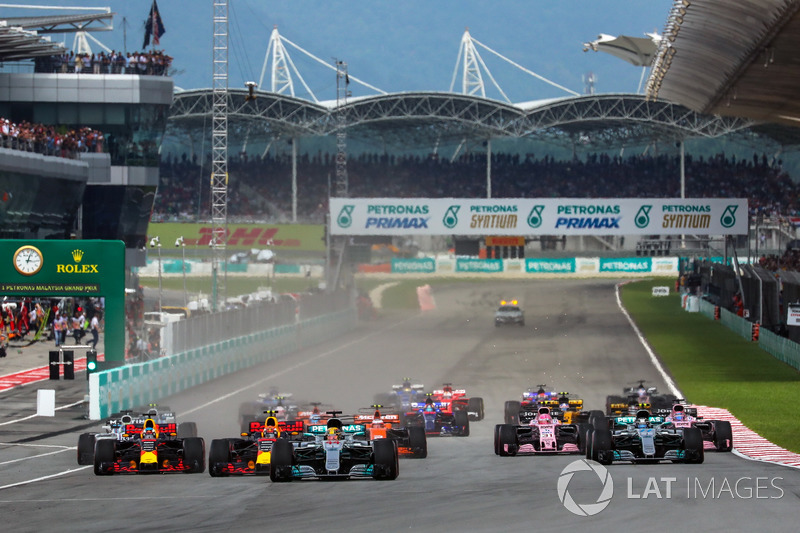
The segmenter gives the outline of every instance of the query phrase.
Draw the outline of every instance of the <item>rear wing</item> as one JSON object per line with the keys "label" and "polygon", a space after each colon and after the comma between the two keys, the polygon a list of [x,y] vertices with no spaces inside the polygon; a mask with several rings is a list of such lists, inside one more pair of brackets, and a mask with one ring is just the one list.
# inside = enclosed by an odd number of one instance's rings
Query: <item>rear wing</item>
{"label": "rear wing", "polygon": [[[380,419],[385,423],[389,423],[393,425],[399,425],[400,421],[400,416],[397,414],[383,414],[382,412]],[[354,417],[354,422],[362,424],[367,424],[371,423],[375,419],[373,414],[361,414]]]}
{"label": "rear wing", "polygon": [[[636,416],[625,416],[623,417],[615,417],[613,422],[617,425],[623,425],[625,426],[634,424],[636,421]],[[648,420],[651,424],[661,424],[665,421],[663,416],[650,416]]]}
{"label": "rear wing", "polygon": [[[303,433],[305,426],[303,421],[299,420],[295,420],[291,421],[278,421],[278,427],[281,432],[285,432],[294,435]],[[265,425],[263,422],[255,421],[251,421],[249,425],[249,433],[261,432],[265,430]]]}
{"label": "rear wing", "polygon": [[[341,429],[344,434],[362,434],[366,432],[366,428],[364,424],[352,423],[354,424],[343,424]],[[316,435],[323,435],[327,434],[328,427],[327,424],[316,424],[308,426],[306,432]]]}
{"label": "rear wing", "polygon": [[[140,421],[134,420],[133,422],[125,425],[124,433],[129,436],[136,437],[140,436],[144,428],[144,420]],[[165,434],[171,436],[177,436],[177,425],[173,422],[170,423],[162,424],[156,424],[155,428],[159,435]]]}

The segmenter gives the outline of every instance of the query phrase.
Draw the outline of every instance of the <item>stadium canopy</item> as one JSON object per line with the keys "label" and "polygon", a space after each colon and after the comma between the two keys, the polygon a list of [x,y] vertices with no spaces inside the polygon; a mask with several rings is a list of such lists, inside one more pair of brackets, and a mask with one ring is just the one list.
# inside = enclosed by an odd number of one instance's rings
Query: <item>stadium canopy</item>
{"label": "stadium canopy", "polygon": [[[741,2],[726,0],[677,0],[671,9],[661,43],[648,81],[646,94],[652,99],[666,100],[680,103],[699,113],[744,117],[758,121],[800,126],[800,54],[800,0],[768,0]],[[780,130],[771,130],[772,135],[780,135]]]}
{"label": "stadium canopy", "polygon": [[[572,146],[577,145],[597,149],[619,148],[626,145],[642,145],[654,142],[670,142],[699,137],[712,138],[746,130],[753,122],[742,119],[699,114],[682,106],[663,101],[650,101],[642,94],[608,94],[568,97],[517,104],[511,104],[481,97],[445,92],[408,92],[353,98],[339,110],[332,104],[319,103],[276,93],[257,91],[255,100],[247,100],[248,89],[230,89],[229,94],[229,131],[233,144],[244,139],[269,141],[279,138],[333,135],[339,126],[338,113],[345,113],[348,137],[367,139],[373,143],[400,149],[419,149],[440,143],[503,138],[525,138]],[[211,88],[176,92],[170,114],[170,134],[193,136],[210,129],[213,101]]]}
{"label": "stadium canopy", "polygon": [[14,26],[10,26],[4,21],[0,20],[0,61],[13,61],[31,59],[36,57],[57,55],[64,52],[64,47],[59,43],[54,43],[50,41],[48,37],[39,36],[36,31],[29,31],[19,27]]}
{"label": "stadium canopy", "polygon": [[29,17],[10,17],[4,18],[8,26],[19,27],[26,30],[35,31],[40,34],[61,33],[71,33],[83,31],[109,31],[113,29],[113,18],[115,14],[108,10],[104,12],[81,14],[37,16]]}
{"label": "stadium canopy", "polygon": [[656,34],[648,34],[648,38],[635,37],[622,35],[617,37],[605,34],[600,34],[596,40],[584,44],[584,51],[592,50],[596,52],[601,51],[622,59],[635,66],[642,67],[647,67],[651,65],[657,51],[657,43],[661,38]]}

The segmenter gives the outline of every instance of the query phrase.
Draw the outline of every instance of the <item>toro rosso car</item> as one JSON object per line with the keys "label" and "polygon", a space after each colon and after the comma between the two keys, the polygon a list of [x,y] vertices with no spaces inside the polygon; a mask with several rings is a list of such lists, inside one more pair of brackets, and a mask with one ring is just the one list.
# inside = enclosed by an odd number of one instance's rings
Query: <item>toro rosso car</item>
{"label": "toro rosso car", "polygon": [[379,405],[372,405],[375,410],[372,414],[359,414],[354,417],[355,423],[364,425],[368,440],[388,439],[396,443],[400,457],[421,458],[427,457],[427,440],[424,428],[420,427],[400,427],[400,415],[381,413]]}
{"label": "toro rosso car", "polygon": [[96,442],[94,457],[94,474],[99,475],[109,475],[121,473],[168,473],[172,472],[199,473],[205,471],[205,445],[202,438],[194,437],[178,438],[176,424],[170,423],[160,426],[153,419],[147,418],[141,425],[137,423],[127,424],[123,435],[126,440],[103,439]]}
{"label": "toro rosso car", "polygon": [[380,394],[376,395],[376,404],[384,405],[386,408],[400,412],[405,412],[411,410],[411,404],[417,402],[423,402],[425,397],[423,384],[414,384],[410,378],[403,378],[402,384],[392,386],[392,392],[385,394]]}
{"label": "toro rosso car", "polygon": [[642,379],[637,381],[634,386],[623,388],[623,395],[611,395],[607,396],[606,407],[606,414],[610,416],[615,416],[634,415],[641,408],[664,409],[669,409],[677,399],[673,394],[659,394],[656,387],[648,387],[644,384],[648,382]]}
{"label": "toro rosso car", "polygon": [[399,473],[399,463],[396,443],[389,439],[368,440],[365,426],[361,424],[345,424],[337,416],[341,413],[333,410],[327,424],[308,426],[306,436],[311,440],[303,442],[296,446],[291,442],[282,438],[275,441],[272,448],[270,478],[274,482],[286,482],[298,479],[336,479],[371,478],[379,480],[395,480]]}
{"label": "toro rosso car", "polygon": [[272,448],[276,440],[280,438],[299,443],[304,431],[304,425],[302,421],[278,421],[275,416],[268,416],[263,423],[255,421],[250,423],[249,432],[243,433],[240,438],[215,439],[211,443],[208,462],[209,474],[213,477],[225,477],[231,475],[268,475],[270,470]]}
{"label": "toro rosso car", "polygon": [[634,416],[614,417],[608,419],[610,429],[596,427],[587,431],[586,457],[606,465],[619,461],[636,463],[668,461],[698,464],[704,461],[704,449],[702,435],[699,429],[691,427],[680,429],[671,424],[665,424],[664,417],[651,415],[648,410],[641,410]]}
{"label": "toro rosso car", "polygon": [[552,417],[548,407],[539,407],[536,413],[531,415],[524,413],[530,421],[525,425],[500,424],[495,427],[494,443],[495,447],[495,454],[502,456],[514,456],[518,454],[538,454],[585,453],[585,436],[588,426],[583,424],[564,424],[557,419]]}
{"label": "toro rosso car", "polygon": [[[77,450],[77,460],[79,465],[94,465],[94,454],[96,441],[109,439],[123,442],[136,439],[139,433],[127,433],[126,428],[130,425],[137,425],[142,426],[146,419],[151,418],[161,427],[176,423],[175,413],[164,407],[159,407],[152,403],[147,413],[136,414],[131,410],[125,410],[109,419],[102,427],[104,431],[100,433],[84,433],[79,436]],[[177,435],[179,438],[194,437],[198,436],[195,422],[183,422],[177,425]]]}
{"label": "toro rosso car", "polygon": [[726,452],[730,452],[733,447],[733,438],[731,425],[729,421],[717,420],[705,420],[697,415],[697,409],[686,405],[682,403],[677,403],[670,409],[654,410],[653,414],[666,417],[664,419],[664,427],[674,427],[679,429],[690,428],[696,428],[700,430],[703,441],[712,443],[717,451]]}
{"label": "toro rosso car", "polygon": [[445,411],[452,412],[460,410],[467,411],[469,420],[474,421],[482,420],[484,417],[484,403],[482,397],[475,397],[471,398],[467,397],[465,389],[453,389],[452,383],[444,383],[442,389],[434,390],[430,395],[434,402],[440,404]]}
{"label": "toro rosso car", "polygon": [[429,396],[424,403],[411,403],[414,411],[406,412],[405,418],[408,428],[417,427],[423,428],[427,436],[457,436],[464,437],[469,436],[470,431],[467,411],[463,410],[450,411],[446,405],[434,401]]}

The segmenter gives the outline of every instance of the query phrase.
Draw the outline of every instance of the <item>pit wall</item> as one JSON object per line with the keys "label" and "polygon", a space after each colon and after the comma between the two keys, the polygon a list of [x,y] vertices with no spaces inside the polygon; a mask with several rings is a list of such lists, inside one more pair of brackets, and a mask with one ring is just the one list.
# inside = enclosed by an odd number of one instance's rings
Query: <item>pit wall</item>
{"label": "pit wall", "polygon": [[279,358],[304,348],[318,344],[347,332],[355,326],[357,318],[353,308],[307,319],[294,324],[277,327],[149,361],[94,373],[89,375],[89,419],[102,420],[119,411],[149,404],[220,377],[261,363]]}

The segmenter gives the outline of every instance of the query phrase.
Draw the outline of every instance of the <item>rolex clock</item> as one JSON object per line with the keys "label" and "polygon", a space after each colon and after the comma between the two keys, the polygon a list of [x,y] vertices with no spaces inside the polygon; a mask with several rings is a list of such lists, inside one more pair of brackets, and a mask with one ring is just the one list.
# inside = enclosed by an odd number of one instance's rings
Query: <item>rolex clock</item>
{"label": "rolex clock", "polygon": [[13,258],[14,262],[14,266],[20,274],[28,276],[36,274],[42,268],[43,262],[42,252],[37,247],[26,245],[19,248],[14,254]]}

